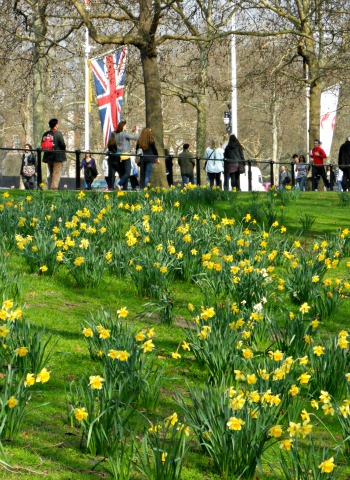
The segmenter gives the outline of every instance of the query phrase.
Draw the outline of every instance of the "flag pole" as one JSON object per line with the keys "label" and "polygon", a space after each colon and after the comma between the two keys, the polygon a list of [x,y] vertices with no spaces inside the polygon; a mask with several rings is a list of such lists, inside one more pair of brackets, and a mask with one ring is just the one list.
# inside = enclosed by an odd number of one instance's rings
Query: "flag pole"
{"label": "flag pole", "polygon": [[[238,136],[238,124],[237,111],[238,107],[237,100],[237,66],[236,61],[237,63],[236,56],[236,38],[235,34],[231,34],[231,86],[232,90],[231,97],[231,132],[237,136]],[[231,27],[234,32],[236,28],[235,12],[232,16]]]}
{"label": "flag pole", "polygon": [[[89,31],[87,27],[85,27],[85,150],[90,150],[90,131],[89,106],[90,100],[89,63],[90,46],[89,43]],[[90,0],[85,0],[85,7],[87,11],[90,11]]]}
{"label": "flag pole", "polygon": [[304,71],[305,87],[306,109],[306,151],[308,156],[307,161],[308,164],[310,160],[309,156],[310,148],[310,93],[309,76],[309,72],[308,65],[304,60]]}

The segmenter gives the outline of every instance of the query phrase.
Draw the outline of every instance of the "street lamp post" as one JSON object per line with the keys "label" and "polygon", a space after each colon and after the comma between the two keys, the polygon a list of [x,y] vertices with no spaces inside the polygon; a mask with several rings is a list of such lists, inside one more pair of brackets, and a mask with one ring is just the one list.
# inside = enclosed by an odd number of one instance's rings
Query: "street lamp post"
{"label": "street lamp post", "polygon": [[225,111],[224,114],[224,124],[226,125],[226,129],[227,133],[231,134],[232,130],[232,118],[231,103],[227,103],[227,108],[229,109]]}
{"label": "street lamp post", "polygon": [[[85,150],[90,150],[90,121],[89,117],[90,113],[89,111],[90,107],[90,90],[89,67],[89,56],[91,49],[89,42],[89,31],[87,26],[85,26]],[[91,4],[90,0],[85,0],[85,7],[87,12],[90,12]]]}

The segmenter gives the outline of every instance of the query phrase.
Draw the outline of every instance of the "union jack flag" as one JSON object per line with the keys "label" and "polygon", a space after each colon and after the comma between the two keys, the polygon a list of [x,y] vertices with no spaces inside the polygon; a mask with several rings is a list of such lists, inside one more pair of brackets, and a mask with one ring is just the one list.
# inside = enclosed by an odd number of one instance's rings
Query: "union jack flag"
{"label": "union jack flag", "polygon": [[104,144],[106,146],[111,133],[116,130],[118,124],[121,120],[122,106],[124,90],[125,69],[127,53],[127,47],[124,48],[101,59],[91,59],[91,65],[95,82],[97,99],[103,132]]}

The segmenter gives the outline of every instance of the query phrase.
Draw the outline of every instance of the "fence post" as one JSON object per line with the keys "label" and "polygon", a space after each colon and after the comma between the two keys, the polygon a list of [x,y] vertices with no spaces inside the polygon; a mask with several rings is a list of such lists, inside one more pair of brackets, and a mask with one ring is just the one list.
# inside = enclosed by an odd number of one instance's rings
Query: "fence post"
{"label": "fence post", "polygon": [[79,150],[75,150],[76,159],[75,162],[76,185],[76,189],[78,190],[81,188],[80,173],[80,155],[81,151]]}
{"label": "fence post", "polygon": [[197,182],[197,186],[200,186],[201,184],[201,180],[200,163],[200,157],[196,157],[196,174]]}
{"label": "fence post", "polygon": [[295,184],[295,168],[294,168],[296,164],[296,163],[292,161],[291,164],[291,184],[294,188]]}
{"label": "fence post", "polygon": [[[174,156],[172,155],[168,155],[170,156],[166,157],[170,159],[168,163],[169,170],[168,173],[167,178],[169,186],[173,186],[174,185],[173,174],[173,160]],[[167,160],[166,158],[165,162]]]}
{"label": "fence post", "polygon": [[42,163],[41,158],[42,150],[41,148],[37,148],[36,150],[37,154],[37,189],[41,188],[39,186],[42,182]]}
{"label": "fence post", "polygon": [[315,191],[316,189],[316,168],[314,164],[312,164],[312,191]]}
{"label": "fence post", "polygon": [[252,160],[249,159],[248,162],[248,191],[252,192]]}
{"label": "fence post", "polygon": [[142,154],[139,155],[140,175],[140,188],[143,189],[145,188],[145,169],[144,158]]}
{"label": "fence post", "polygon": [[[329,187],[332,192],[333,190],[333,184],[334,186],[333,179],[333,169],[334,165],[332,164],[328,165],[330,166],[330,185]],[[326,174],[327,176],[327,172],[326,170]],[[335,179],[335,174],[334,177]]]}
{"label": "fence post", "polygon": [[274,185],[274,161],[270,160],[269,165],[270,163],[270,186],[273,187]]}

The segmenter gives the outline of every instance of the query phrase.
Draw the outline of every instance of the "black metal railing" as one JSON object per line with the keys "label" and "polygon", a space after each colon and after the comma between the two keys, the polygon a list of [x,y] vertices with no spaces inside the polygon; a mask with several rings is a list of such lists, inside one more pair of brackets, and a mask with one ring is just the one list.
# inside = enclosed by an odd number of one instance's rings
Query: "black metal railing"
{"label": "black metal railing", "polygon": [[[248,191],[253,191],[253,175],[252,170],[253,166],[261,167],[265,170],[267,166],[268,175],[263,176],[269,178],[269,183],[271,187],[275,185],[275,176],[276,168],[279,170],[282,165],[290,168],[290,186],[296,186],[295,166],[298,163],[286,161],[275,162],[270,159],[264,160],[247,159],[244,163],[247,167],[248,185]],[[312,186],[312,190],[316,190],[320,174],[320,168],[326,169],[329,166],[330,178],[335,178],[334,172],[335,164],[331,163],[325,163],[323,167],[319,167],[313,164],[309,164],[308,170],[311,170]],[[81,189],[81,170],[80,166],[82,157],[86,153],[81,150],[67,150],[66,153],[74,156],[75,166],[75,189]],[[196,185],[201,186],[201,171],[204,165],[206,158],[195,156],[190,158],[195,162],[195,172]],[[42,157],[44,150],[40,148],[31,150],[37,154],[37,185],[42,184]],[[140,169],[140,187],[144,188],[145,170],[145,163],[143,155],[137,154],[132,154],[132,156],[140,158],[138,162]],[[18,148],[0,147],[0,155],[3,162],[4,156],[1,152],[16,152],[20,153],[24,152],[24,148]],[[169,167],[172,170],[168,172],[173,179],[173,161],[179,158],[176,154],[167,157],[163,156],[159,156],[160,159],[170,158]],[[104,157],[109,154],[105,152],[91,152],[91,156],[98,157],[102,156]],[[2,167],[0,177],[1,187],[5,177],[2,173]],[[329,186],[330,191],[334,189],[333,181]],[[342,166],[342,169],[350,168],[350,166]],[[213,160],[215,161],[222,162],[222,160]],[[350,186],[347,184],[348,190]]]}

